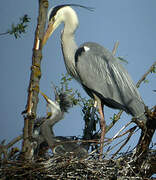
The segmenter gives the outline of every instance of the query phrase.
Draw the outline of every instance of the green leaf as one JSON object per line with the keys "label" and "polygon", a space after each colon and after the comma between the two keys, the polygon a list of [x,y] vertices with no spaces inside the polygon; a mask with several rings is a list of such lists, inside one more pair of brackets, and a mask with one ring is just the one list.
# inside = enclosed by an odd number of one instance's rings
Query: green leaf
{"label": "green leaf", "polygon": [[128,64],[128,61],[122,57],[117,57],[119,60],[127,64]]}
{"label": "green leaf", "polygon": [[145,83],[149,83],[149,80],[145,79],[144,82]]}
{"label": "green leaf", "polygon": [[26,32],[26,28],[28,27],[27,23],[30,21],[30,17],[29,19],[28,15],[24,15],[21,19],[20,17],[20,22],[15,26],[16,25],[12,24],[11,29],[7,31],[8,33],[12,35],[13,34],[17,40],[18,37],[22,37],[19,35]]}

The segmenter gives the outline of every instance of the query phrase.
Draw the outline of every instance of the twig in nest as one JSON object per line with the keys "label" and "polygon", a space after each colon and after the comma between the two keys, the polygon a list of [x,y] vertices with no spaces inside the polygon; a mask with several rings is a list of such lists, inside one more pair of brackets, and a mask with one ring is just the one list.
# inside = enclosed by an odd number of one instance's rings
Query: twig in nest
{"label": "twig in nest", "polygon": [[116,138],[120,133],[122,131],[130,124],[131,124],[131,121],[124,126],[116,133],[112,139],[112,140]]}
{"label": "twig in nest", "polygon": [[120,144],[126,140],[126,138],[124,138],[124,139],[117,143],[115,145],[111,147],[109,146],[105,154],[105,156],[109,156],[107,155],[111,152],[109,151],[113,151],[111,150],[113,149]]}
{"label": "twig in nest", "polygon": [[129,130],[128,131],[130,132],[125,142],[124,141],[124,145],[123,143],[118,150],[113,154],[112,158],[114,158],[120,151],[128,142],[133,134],[137,126],[135,126]]}
{"label": "twig in nest", "polygon": [[137,127],[138,126],[135,126],[129,129],[121,134],[120,135],[121,131],[122,131],[131,123],[126,124],[128,125],[123,126],[115,136],[104,146],[108,146],[112,141],[125,135],[129,133],[130,133],[128,136],[128,140],[127,137],[122,140],[118,143],[114,145],[114,146],[110,148],[111,147],[108,148],[105,154],[105,156],[108,155],[109,152],[115,147],[120,144],[124,141],[126,140],[126,143],[123,144],[116,154],[125,146],[130,139],[130,138],[134,133],[134,132]]}
{"label": "twig in nest", "polygon": [[4,156],[4,160],[8,159],[8,154],[9,156],[8,151],[8,149],[14,145],[16,143],[21,140],[23,136],[21,135],[17,137],[10,141],[8,144],[4,145],[5,141],[3,141],[0,145],[0,157],[1,157],[3,153]]}

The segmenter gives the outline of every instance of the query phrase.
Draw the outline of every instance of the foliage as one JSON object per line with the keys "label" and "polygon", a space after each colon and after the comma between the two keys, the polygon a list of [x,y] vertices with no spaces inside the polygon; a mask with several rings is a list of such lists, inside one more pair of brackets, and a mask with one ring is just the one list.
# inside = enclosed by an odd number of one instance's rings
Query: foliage
{"label": "foliage", "polygon": [[66,73],[65,76],[63,73],[60,81],[60,83],[61,87],[58,87],[57,85],[57,91],[60,92],[62,91],[67,93],[71,95],[69,96],[71,99],[73,103],[73,105],[78,105],[82,107],[86,106],[85,107],[84,109],[85,109],[89,108],[93,106],[93,101],[92,99],[88,99],[81,96],[81,94],[77,91],[79,90],[74,90],[68,86],[70,86],[70,83],[72,79],[73,78]]}
{"label": "foliage", "polygon": [[10,28],[7,32],[3,33],[0,33],[0,35],[6,35],[7,34],[14,35],[14,36],[16,39],[20,37],[21,37],[22,32],[23,33],[26,33],[26,29],[28,25],[27,25],[30,21],[30,19],[27,14],[25,15],[24,16],[20,18],[20,22],[16,25],[12,24],[11,29]]}
{"label": "foliage", "polygon": [[149,83],[149,81],[150,80],[146,79],[145,78],[144,83]]}
{"label": "foliage", "polygon": [[[61,87],[56,87],[58,92],[62,92],[68,93],[69,97],[70,98],[71,98],[72,103],[74,106],[79,105],[81,108],[81,110],[84,122],[85,123],[82,138],[85,139],[95,139],[99,138],[97,131],[96,126],[99,120],[99,118],[97,110],[93,108],[94,103],[93,99],[87,99],[86,97],[82,97],[78,90],[73,90],[75,89],[70,88],[70,83],[72,79],[72,77],[71,77],[66,73],[67,74],[62,74],[62,76],[60,82]],[[91,122],[93,123],[90,123]]]}
{"label": "foliage", "polygon": [[15,26],[16,25],[12,24],[12,29],[7,31],[9,32],[8,33],[12,35],[13,34],[17,40],[18,37],[22,37],[20,36],[21,34],[26,32],[27,24],[29,21],[30,23],[30,17],[29,19],[28,15],[24,15],[21,19],[20,17],[20,22]]}

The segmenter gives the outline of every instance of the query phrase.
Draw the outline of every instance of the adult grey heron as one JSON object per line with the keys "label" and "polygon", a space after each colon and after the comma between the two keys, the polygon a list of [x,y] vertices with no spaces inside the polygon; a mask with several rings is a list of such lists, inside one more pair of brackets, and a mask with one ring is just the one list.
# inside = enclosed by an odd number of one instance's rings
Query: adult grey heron
{"label": "adult grey heron", "polygon": [[72,153],[76,156],[80,158],[86,156],[87,154],[87,144],[82,144],[84,143],[78,144],[77,141],[72,140],[72,139],[61,136],[55,136],[53,129],[54,125],[58,122],[63,119],[64,115],[72,105],[72,103],[67,94],[62,92],[61,93],[57,93],[57,91],[55,91],[55,101],[53,101],[49,98],[43,93],[41,92],[42,95],[45,99],[47,103],[47,106],[50,111],[51,112],[47,113],[47,117],[37,119],[35,123],[34,132],[34,138],[36,139],[38,147],[43,144],[46,148],[45,144],[47,144],[52,150],[53,154],[62,155],[69,154],[67,153]]}
{"label": "adult grey heron", "polygon": [[118,59],[114,57],[112,53],[107,50],[107,49],[96,43],[91,42],[87,42],[83,44],[78,47],[74,39],[74,34],[79,24],[78,18],[76,12],[71,8],[70,4],[63,5],[57,6],[51,9],[48,14],[48,26],[43,39],[43,46],[52,34],[57,27],[62,23],[64,23],[64,28],[61,34],[61,42],[65,65],[68,73],[78,81],[82,86],[89,96],[95,100],[95,105],[97,105],[99,110],[100,118],[101,136],[100,143],[101,141],[100,150],[101,155],[103,151],[103,144],[104,140],[106,123],[105,122],[103,109],[104,105],[113,108],[123,110],[139,120],[146,121],[146,117],[144,114],[144,104],[137,89],[128,73],[120,63]]}

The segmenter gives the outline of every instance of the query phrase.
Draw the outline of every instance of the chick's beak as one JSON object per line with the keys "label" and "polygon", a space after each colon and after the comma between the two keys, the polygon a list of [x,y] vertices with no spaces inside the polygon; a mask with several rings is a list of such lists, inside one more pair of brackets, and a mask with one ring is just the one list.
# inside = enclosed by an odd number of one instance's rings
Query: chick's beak
{"label": "chick's beak", "polygon": [[47,103],[49,103],[49,99],[44,93],[40,91],[40,94],[43,96]]}

